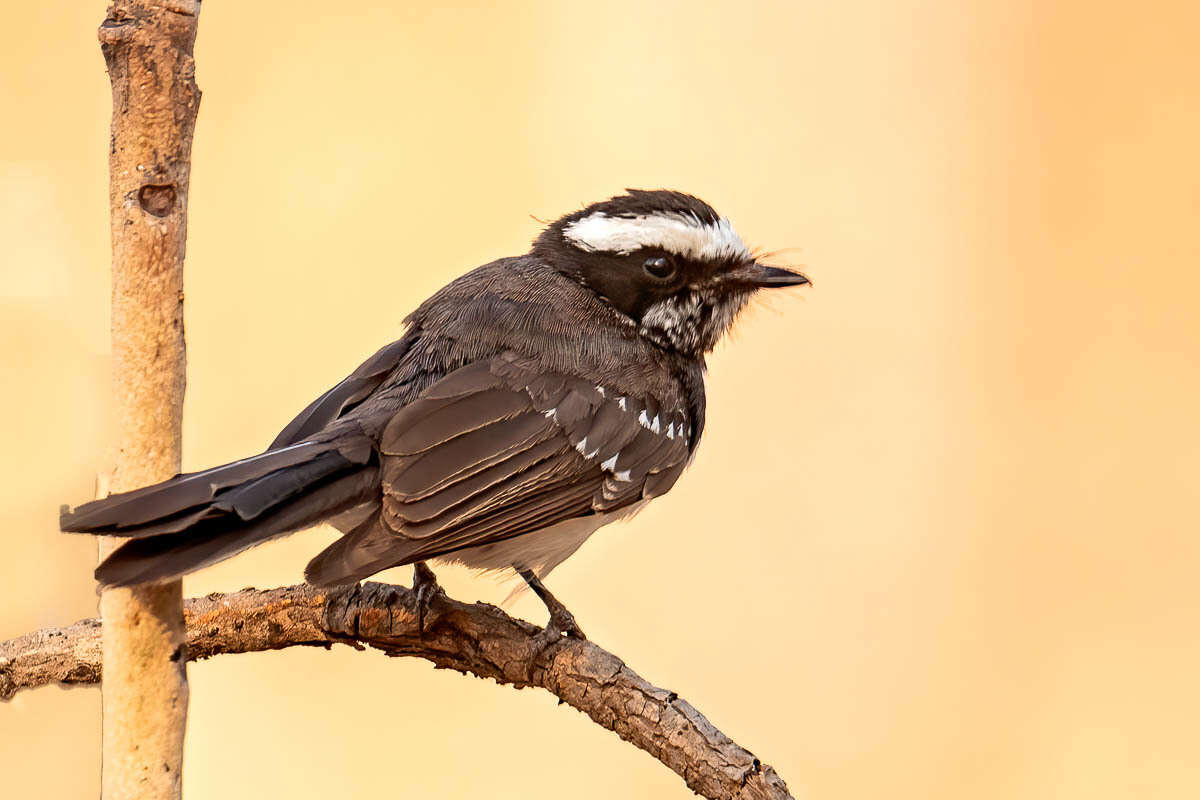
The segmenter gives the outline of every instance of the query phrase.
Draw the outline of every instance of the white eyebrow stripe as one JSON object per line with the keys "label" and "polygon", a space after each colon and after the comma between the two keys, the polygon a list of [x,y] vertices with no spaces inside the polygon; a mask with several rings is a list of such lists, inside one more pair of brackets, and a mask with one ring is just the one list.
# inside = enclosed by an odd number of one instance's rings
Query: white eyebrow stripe
{"label": "white eyebrow stripe", "polygon": [[685,214],[654,214],[629,217],[611,217],[603,212],[596,212],[565,226],[563,230],[565,238],[583,250],[629,254],[643,247],[656,247],[683,257],[699,260],[713,260],[721,258],[750,258],[751,254],[726,217],[711,223],[703,223],[698,218]]}

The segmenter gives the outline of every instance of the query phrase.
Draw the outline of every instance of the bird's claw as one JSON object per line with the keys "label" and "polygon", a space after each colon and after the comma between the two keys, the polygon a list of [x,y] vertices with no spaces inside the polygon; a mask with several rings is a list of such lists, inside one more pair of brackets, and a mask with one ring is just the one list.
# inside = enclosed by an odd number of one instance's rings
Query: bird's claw
{"label": "bird's claw", "polygon": [[536,664],[549,650],[567,638],[571,638],[579,640],[586,640],[585,634],[575,623],[571,614],[564,609],[565,619],[555,620],[553,616],[548,625],[531,638],[531,653],[527,665],[527,679],[532,683]]}
{"label": "bird's claw", "polygon": [[413,589],[416,597],[416,609],[418,634],[423,637],[425,632],[425,620],[431,609],[435,598],[444,592],[438,583],[435,575],[425,562],[415,562],[414,567]]}
{"label": "bird's claw", "polygon": [[521,573],[535,593],[540,597],[550,613],[550,618],[545,628],[532,637],[532,650],[528,665],[528,677],[532,681],[535,663],[551,648],[562,641],[563,637],[586,641],[586,636],[575,620],[570,611],[531,573],[523,570]]}
{"label": "bird's claw", "polygon": [[549,623],[544,631],[553,633],[555,639],[563,637],[586,640],[586,636],[567,608],[555,600],[554,606],[549,609],[551,614]]}

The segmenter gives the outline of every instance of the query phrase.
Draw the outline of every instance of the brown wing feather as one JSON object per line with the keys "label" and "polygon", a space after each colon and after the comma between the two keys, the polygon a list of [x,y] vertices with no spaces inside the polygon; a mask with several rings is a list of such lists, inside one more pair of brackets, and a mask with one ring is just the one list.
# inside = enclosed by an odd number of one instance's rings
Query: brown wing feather
{"label": "brown wing feather", "polygon": [[508,420],[504,420],[451,439],[424,452],[408,457],[386,457],[383,475],[385,492],[406,500],[421,499],[508,459],[520,452],[556,434],[555,427],[552,422],[538,414],[527,414]]}
{"label": "brown wing feather", "polygon": [[411,455],[428,451],[438,445],[465,434],[482,429],[494,422],[510,419],[530,409],[528,399],[506,388],[489,388],[467,395],[449,398],[422,398],[406,407],[388,424],[382,439],[381,448],[387,455]]}
{"label": "brown wing feather", "polygon": [[668,490],[690,457],[682,432],[687,413],[681,409],[667,410],[654,398],[619,397],[581,379],[535,371],[508,355],[462,368],[438,382],[394,416],[381,436],[383,499],[381,512],[314,559],[311,570],[327,582],[341,578],[363,577],[388,566],[406,563],[535,532],[567,519],[615,510]]}
{"label": "brown wing feather", "polygon": [[[389,494],[398,515],[411,522],[429,520],[493,487],[501,486],[536,464],[562,452],[562,444],[556,438],[539,442],[472,474],[470,477],[450,483],[440,490],[417,497],[412,496],[402,497],[394,490]],[[408,535],[415,535],[409,530]]]}
{"label": "brown wing feather", "polygon": [[411,506],[392,495],[385,495],[384,507],[387,520],[400,532],[411,538],[427,538],[460,524],[489,515],[514,499],[538,494],[550,486],[576,479],[587,473],[571,457],[572,453],[564,452],[559,442],[551,442],[556,445],[549,458],[541,458],[520,468],[514,468],[508,476],[485,487],[480,487],[462,500],[433,516],[425,518],[411,510]]}
{"label": "brown wing feather", "polygon": [[564,486],[561,491],[531,497],[504,509],[504,514],[481,519],[454,531],[452,536],[434,541],[424,540],[424,545],[408,561],[432,558],[463,549],[501,541],[536,532],[564,520],[585,516],[591,513],[591,498],[600,480],[596,479],[571,486]]}
{"label": "brown wing feather", "polygon": [[507,502],[495,505],[490,511],[462,520],[457,524],[442,531],[440,535],[421,539],[418,552],[420,558],[429,558],[456,550],[503,540],[539,530],[555,522],[592,514],[591,498],[602,479],[598,476],[580,480],[573,476],[550,483],[544,483],[538,491],[509,498]]}

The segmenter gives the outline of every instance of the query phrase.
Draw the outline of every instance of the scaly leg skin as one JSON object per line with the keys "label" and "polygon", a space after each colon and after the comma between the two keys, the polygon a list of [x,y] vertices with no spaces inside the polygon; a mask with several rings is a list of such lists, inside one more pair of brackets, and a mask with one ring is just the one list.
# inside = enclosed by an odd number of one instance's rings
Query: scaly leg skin
{"label": "scaly leg skin", "polygon": [[413,588],[416,595],[416,605],[419,636],[423,636],[425,629],[425,619],[431,608],[434,598],[443,591],[438,583],[435,575],[424,561],[418,561],[413,564],[414,569]]}
{"label": "scaly leg skin", "polygon": [[567,609],[545,586],[532,570],[524,568],[518,568],[519,573],[533,591],[543,602],[550,613],[549,623],[537,638],[539,646],[534,656],[534,660],[541,655],[550,645],[560,640],[564,634],[571,638],[586,640],[586,636],[576,623],[574,617]]}

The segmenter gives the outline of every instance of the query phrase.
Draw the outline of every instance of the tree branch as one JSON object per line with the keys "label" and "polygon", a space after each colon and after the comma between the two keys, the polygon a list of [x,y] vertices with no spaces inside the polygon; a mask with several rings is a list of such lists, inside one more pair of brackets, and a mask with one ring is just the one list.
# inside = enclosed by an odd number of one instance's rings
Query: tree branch
{"label": "tree branch", "polygon": [[[109,198],[112,251],[112,345],[116,451],[109,489],[120,492],[155,483],[180,472],[181,427],[186,370],[183,325],[183,279],[191,150],[200,97],[193,56],[200,0],[112,0],[98,34],[112,89]],[[180,581],[104,591],[100,597],[104,660],[113,678],[103,685],[102,797],[106,800],[177,800],[180,796],[188,696],[185,662],[180,659],[185,639]],[[102,557],[121,543],[110,541],[100,543]]]}
{"label": "tree branch", "polygon": [[[436,665],[522,688],[531,686],[545,689],[673,769],[697,794],[720,800],[782,800],[790,797],[785,783],[773,769],[719,731],[701,713],[674,693],[650,684],[612,654],[590,642],[564,638],[539,655],[534,637],[541,629],[487,604],[465,604],[440,595],[434,600],[423,637],[417,632],[414,594],[408,588],[378,583],[327,590],[301,585],[263,591],[251,589],[188,600],[185,607],[188,661],[224,654],[343,643],[362,649],[367,645],[393,656],[417,656]],[[39,631],[0,644],[0,699],[9,699],[19,690],[50,684],[92,684],[100,680],[101,668],[98,621],[85,620],[65,628]]]}

